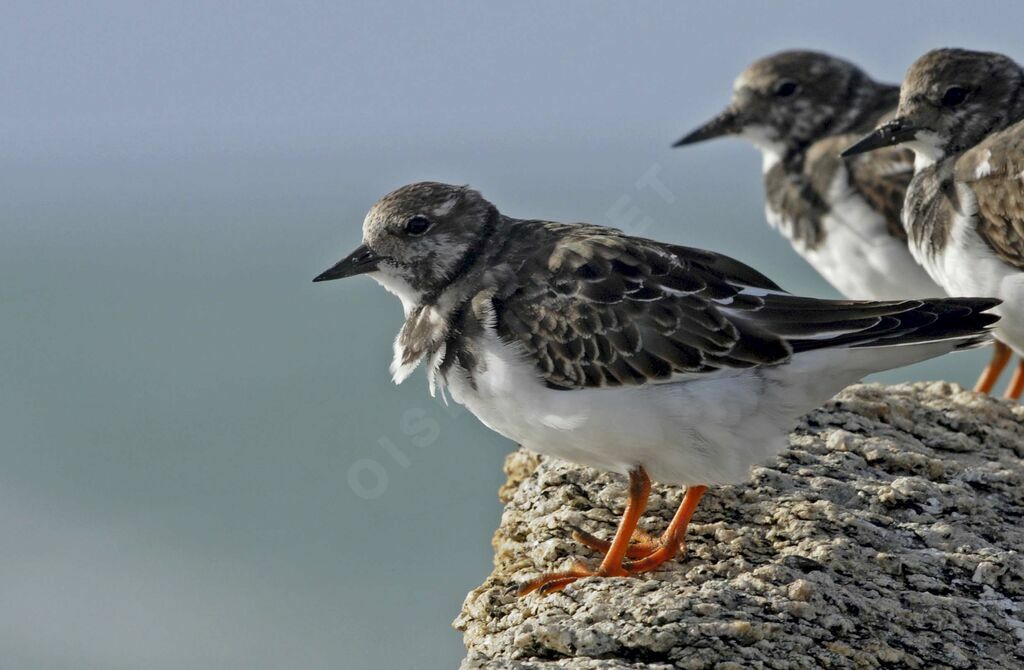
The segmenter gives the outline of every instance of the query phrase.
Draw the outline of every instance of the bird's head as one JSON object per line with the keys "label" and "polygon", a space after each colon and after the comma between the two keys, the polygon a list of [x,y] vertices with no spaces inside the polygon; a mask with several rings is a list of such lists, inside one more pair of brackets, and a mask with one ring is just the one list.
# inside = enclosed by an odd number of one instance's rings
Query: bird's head
{"label": "bird's head", "polygon": [[782,155],[788,151],[801,148],[827,135],[845,131],[850,124],[858,120],[868,105],[873,104],[877,96],[888,88],[895,99],[895,88],[873,82],[861,69],[846,61],[820,52],[798,50],[781,52],[756,61],[740,74],[734,83],[732,100],[724,111],[676,142],[673,146],[677,147],[727,135],[735,135],[747,139],[766,152]]}
{"label": "bird's head", "polygon": [[456,186],[433,182],[420,182],[404,186],[383,197],[370,209],[363,223],[363,244],[336,264],[315,278],[315,282],[337,279],[363,274],[369,275],[401,298],[406,307],[420,303],[424,297],[437,294],[457,276],[467,264],[474,261],[480,245],[497,214],[497,210],[477,192],[465,186]]}
{"label": "bird's head", "polygon": [[929,51],[911,65],[901,86],[899,105],[894,118],[881,126],[845,151],[843,155],[852,155],[889,145],[904,144],[916,152],[919,164],[927,164],[968,149],[993,132],[1004,129],[1024,116],[1024,70],[1013,60],[1001,54],[946,48]]}

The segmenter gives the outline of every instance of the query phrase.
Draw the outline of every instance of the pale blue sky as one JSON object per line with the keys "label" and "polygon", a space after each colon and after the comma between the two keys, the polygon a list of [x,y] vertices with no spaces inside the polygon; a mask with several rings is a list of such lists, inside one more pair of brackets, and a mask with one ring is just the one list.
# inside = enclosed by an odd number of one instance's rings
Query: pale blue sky
{"label": "pale blue sky", "polygon": [[645,3],[641,9],[631,4],[576,1],[504,4],[464,2],[39,2],[6,1],[0,30],[0,82],[5,93],[1,117],[7,157],[93,153],[107,154],[245,152],[417,145],[430,146],[481,142],[643,142],[684,129],[693,116],[713,111],[735,73],[755,56],[789,46],[820,47],[851,58],[881,78],[898,79],[910,58],[939,43],[1012,52],[1019,44],[1018,3],[905,2]]}

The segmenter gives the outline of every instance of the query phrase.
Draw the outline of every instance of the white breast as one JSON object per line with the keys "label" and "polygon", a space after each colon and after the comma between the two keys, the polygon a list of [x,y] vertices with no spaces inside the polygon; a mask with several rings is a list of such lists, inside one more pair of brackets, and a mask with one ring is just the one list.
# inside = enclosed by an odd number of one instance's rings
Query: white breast
{"label": "white breast", "polygon": [[957,186],[957,194],[962,213],[956,213],[952,222],[948,241],[944,248],[935,253],[914,244],[912,250],[914,255],[936,281],[952,296],[975,297],[995,297],[1003,300],[1004,304],[992,310],[1002,316],[995,329],[998,338],[1008,344],[1019,354],[1024,354],[1024,314],[1020,307],[1024,302],[1024,273],[1000,259],[976,231],[976,199],[969,187],[962,184]]}

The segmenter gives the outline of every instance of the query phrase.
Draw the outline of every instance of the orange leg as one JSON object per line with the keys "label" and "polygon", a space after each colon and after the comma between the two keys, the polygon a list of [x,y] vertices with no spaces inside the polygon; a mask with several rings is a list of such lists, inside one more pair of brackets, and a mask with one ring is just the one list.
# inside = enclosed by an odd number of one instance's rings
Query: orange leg
{"label": "orange leg", "polygon": [[994,343],[992,357],[976,383],[973,391],[989,394],[1009,361],[1012,353],[1010,348],[1005,344],[997,340]]}
{"label": "orange leg", "polygon": [[631,539],[648,501],[651,486],[649,477],[643,467],[638,467],[629,473],[629,498],[618,528],[606,555],[597,570],[591,570],[578,563],[574,563],[573,567],[567,571],[544,574],[521,585],[516,594],[522,596],[537,590],[544,595],[561,589],[580,578],[588,576],[627,576],[627,572],[622,566]]}
{"label": "orange leg", "polygon": [[1020,359],[1003,397],[1006,399],[1019,400],[1024,389],[1024,359]]}
{"label": "orange leg", "polygon": [[[707,487],[688,487],[687,494],[693,498],[685,497],[672,522],[660,538],[656,539],[640,531],[634,532],[633,541],[628,547],[626,556],[631,559],[640,559],[650,557],[664,548],[676,543],[676,550],[682,545],[688,522]],[[611,543],[578,529],[574,534],[574,539],[593,550],[603,553],[609,550]],[[640,571],[635,567],[647,564],[633,562],[625,565],[630,572]],[[666,552],[662,552],[659,557]]]}
{"label": "orange leg", "polygon": [[689,486],[683,500],[673,519],[663,535],[659,546],[656,551],[640,559],[626,562],[623,567],[632,574],[651,571],[668,561],[674,558],[683,545],[689,523],[701,499],[707,490],[707,486]]}

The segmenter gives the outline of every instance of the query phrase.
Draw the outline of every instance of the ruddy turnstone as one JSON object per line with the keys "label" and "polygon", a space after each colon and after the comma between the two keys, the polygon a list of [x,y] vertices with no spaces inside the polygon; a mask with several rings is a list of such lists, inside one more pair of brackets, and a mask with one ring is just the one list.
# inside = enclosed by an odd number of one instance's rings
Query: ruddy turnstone
{"label": "ruddy turnstone", "polygon": [[[1011,350],[1024,355],[1024,257],[1024,126],[1024,72],[1012,59],[1000,54],[941,48],[924,55],[911,65],[903,82],[896,117],[845,151],[845,156],[902,145],[915,151],[915,174],[908,191],[902,215],[912,254],[931,276],[951,295],[992,295],[1005,301],[995,333],[997,341],[993,357],[975,388],[988,392],[1011,357]],[[1024,359],[1018,365],[1004,396],[1017,400],[1024,389]]]}
{"label": "ruddy turnstone", "polygon": [[732,101],[723,112],[675,143],[677,147],[732,134],[749,140],[762,151],[767,220],[789,240],[796,251],[844,296],[853,299],[884,300],[945,295],[910,255],[900,217],[905,191],[913,172],[912,152],[897,148],[844,162],[838,153],[896,109],[899,87],[877,82],[850,62],[822,53],[810,51],[785,51],[754,62],[734,81]]}
{"label": "ruddy turnstone", "polygon": [[[546,574],[522,586],[520,593],[557,590],[584,576],[624,576],[650,571],[673,557],[682,545],[687,524],[707,486],[746,479],[750,465],[766,461],[785,449],[788,432],[797,418],[862,376],[986,342],[996,300],[968,298],[875,302],[831,301],[792,296],[751,267],[720,254],[636,237],[602,226],[512,219],[469,187],[419,182],[399,188],[373,205],[363,223],[363,244],[313,281],[367,274],[401,299],[406,319],[395,341],[391,373],[399,384],[424,362],[430,386],[449,394],[493,430],[533,450],[588,466],[629,475],[629,499],[615,537],[609,544],[581,533],[583,543],[605,553],[596,570],[576,563],[569,571]],[[650,491],[650,479],[688,486],[679,511],[658,541],[630,544]]]}

